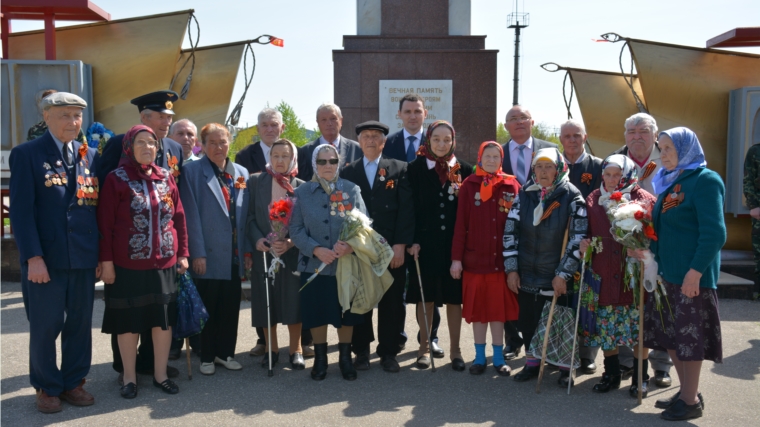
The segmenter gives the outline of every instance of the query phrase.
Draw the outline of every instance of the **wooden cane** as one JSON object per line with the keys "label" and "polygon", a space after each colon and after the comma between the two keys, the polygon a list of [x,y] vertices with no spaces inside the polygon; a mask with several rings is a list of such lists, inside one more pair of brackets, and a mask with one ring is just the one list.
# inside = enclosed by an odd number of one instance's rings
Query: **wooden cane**
{"label": "wooden cane", "polygon": [[191,358],[191,351],[189,337],[185,338],[185,343],[187,359],[187,367],[189,380],[192,380]]}
{"label": "wooden cane", "polygon": [[641,405],[643,398],[642,392],[643,386],[643,356],[644,312],[644,299],[645,295],[644,280],[644,265],[643,261],[640,261],[640,273],[639,296],[640,299],[639,304],[639,329],[638,340],[639,346],[638,353],[638,379],[637,377],[638,385],[638,404]]}
{"label": "wooden cane", "polygon": [[578,335],[578,331],[579,319],[581,304],[581,300],[583,293],[584,276],[585,272],[586,264],[586,258],[585,253],[580,255],[583,256],[580,280],[578,295],[578,304],[576,310],[575,326],[574,330],[573,343],[570,362],[570,380],[568,384],[567,393],[569,395],[573,384],[573,380],[575,371],[574,360]]}

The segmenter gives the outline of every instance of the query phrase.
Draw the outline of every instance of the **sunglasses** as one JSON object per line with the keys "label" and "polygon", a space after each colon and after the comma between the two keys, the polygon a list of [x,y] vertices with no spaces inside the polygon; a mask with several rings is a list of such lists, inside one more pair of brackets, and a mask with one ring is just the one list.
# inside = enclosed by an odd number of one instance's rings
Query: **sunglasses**
{"label": "sunglasses", "polygon": [[316,160],[316,164],[322,166],[326,165],[328,162],[328,160],[331,165],[336,165],[339,163],[339,159],[334,158],[332,159],[318,159]]}

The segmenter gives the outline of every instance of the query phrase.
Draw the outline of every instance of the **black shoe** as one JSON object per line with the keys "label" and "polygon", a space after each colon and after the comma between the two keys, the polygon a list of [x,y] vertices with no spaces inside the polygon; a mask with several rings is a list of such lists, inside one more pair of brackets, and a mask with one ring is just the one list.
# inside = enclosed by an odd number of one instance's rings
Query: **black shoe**
{"label": "black shoe", "polygon": [[424,355],[417,358],[416,365],[418,369],[427,369],[431,366],[431,361],[430,357]]}
{"label": "black shoe", "polygon": [[465,364],[463,360],[459,358],[454,358],[451,363],[452,369],[456,371],[460,371],[460,372],[465,370]]}
{"label": "black shoe", "polygon": [[291,368],[294,370],[301,370],[305,369],[305,364],[303,356],[301,353],[297,352],[291,355],[290,356],[290,360]]}
{"label": "black shoe", "polygon": [[153,377],[153,385],[159,388],[163,391],[168,394],[176,394],[180,391],[178,387],[172,380],[168,379],[160,383]]}
{"label": "black shoe", "polygon": [[502,376],[507,377],[511,375],[511,369],[509,366],[505,364],[506,365],[494,365],[494,368],[499,376]]}
{"label": "black shoe", "polygon": [[665,371],[655,370],[655,383],[657,387],[664,388],[670,387],[672,384],[672,380],[668,372]]}
{"label": "black shoe", "polygon": [[596,372],[597,368],[593,360],[584,358],[581,359],[581,364],[580,368],[581,372],[585,373],[586,374],[593,374]]}
{"label": "black shoe", "polygon": [[445,354],[444,350],[434,341],[433,340],[430,344],[431,353],[434,358],[444,358]]}
{"label": "black shoe", "polygon": [[632,376],[633,372],[633,368],[631,367],[627,367],[623,365],[620,365],[621,377],[622,380],[626,380],[630,378]]}
{"label": "black shoe", "polygon": [[671,407],[661,413],[661,418],[672,421],[679,421],[702,417],[703,413],[702,405],[699,402],[693,405],[688,405],[682,400],[678,399]]}
{"label": "black shoe", "polygon": [[357,379],[357,374],[356,370],[353,365],[352,361],[351,352],[351,343],[339,343],[339,367],[341,371],[343,378],[346,380],[352,381]]}
{"label": "black shoe", "polygon": [[311,374],[312,379],[317,380],[322,380],[326,377],[328,361],[327,356],[327,343],[323,343],[321,344],[314,344],[314,349],[315,355],[312,369]]}
{"label": "black shoe", "polygon": [[168,359],[171,360],[177,360],[180,358],[181,354],[181,348],[175,348],[177,349],[171,348],[169,354]]}
{"label": "black shoe", "polygon": [[[635,383],[637,382],[633,382],[629,388],[629,392],[630,396],[634,398],[638,398],[638,384]],[[642,383],[642,398],[646,398],[648,393],[648,385],[649,381],[645,379]]]}
{"label": "black shoe", "polygon": [[128,399],[132,399],[136,397],[137,395],[137,385],[134,383],[129,383],[125,385],[123,385],[120,389],[120,393],[123,398]]}
{"label": "black shoe", "polygon": [[[657,400],[655,403],[655,407],[661,409],[667,409],[671,407],[679,400],[681,392],[679,391],[669,398]],[[698,397],[702,410],[704,410],[704,401],[701,393],[698,393]]]}
{"label": "black shoe", "polygon": [[615,389],[619,389],[621,382],[621,375],[609,375],[606,373],[604,373],[600,382],[594,385],[592,391],[599,393],[606,393],[610,391]]}
{"label": "black shoe", "polygon": [[521,350],[521,346],[513,347],[514,346],[508,344],[504,349],[503,353],[505,360],[512,360],[518,357],[519,357]]}
{"label": "black shoe", "polygon": [[356,354],[354,364],[355,369],[361,371],[366,371],[370,369],[369,351],[365,350]]}
{"label": "black shoe", "polygon": [[518,382],[524,382],[534,378],[538,377],[539,373],[539,367],[533,367],[525,366],[522,370],[513,377],[514,380]]}
{"label": "black shoe", "polygon": [[570,371],[568,370],[560,370],[560,376],[557,381],[559,386],[566,389],[570,383],[573,387],[574,385],[574,381],[570,376]]}
{"label": "black shoe", "polygon": [[470,367],[469,369],[469,373],[475,375],[479,375],[484,373],[485,369],[485,365],[481,364],[477,364],[473,363]]}
{"label": "black shoe", "polygon": [[394,356],[385,356],[381,358],[381,365],[384,371],[391,373],[397,373],[400,371],[400,367]]}
{"label": "black shoe", "polygon": [[[268,368],[269,366],[269,356],[266,352],[262,359],[261,363],[261,367],[264,368]],[[272,352],[272,368],[274,369],[275,366],[279,360],[279,352]]]}

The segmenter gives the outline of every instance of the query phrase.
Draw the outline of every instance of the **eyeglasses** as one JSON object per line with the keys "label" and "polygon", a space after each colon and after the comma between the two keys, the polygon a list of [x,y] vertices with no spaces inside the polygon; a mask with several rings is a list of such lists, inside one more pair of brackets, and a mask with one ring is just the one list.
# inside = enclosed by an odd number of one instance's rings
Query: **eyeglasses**
{"label": "eyeglasses", "polygon": [[531,117],[523,116],[519,117],[513,117],[507,120],[507,122],[512,123],[518,123],[525,122],[531,120]]}
{"label": "eyeglasses", "polygon": [[317,165],[323,166],[327,164],[329,161],[329,164],[333,165],[337,165],[339,163],[339,159],[333,158],[331,159],[317,159],[316,162]]}

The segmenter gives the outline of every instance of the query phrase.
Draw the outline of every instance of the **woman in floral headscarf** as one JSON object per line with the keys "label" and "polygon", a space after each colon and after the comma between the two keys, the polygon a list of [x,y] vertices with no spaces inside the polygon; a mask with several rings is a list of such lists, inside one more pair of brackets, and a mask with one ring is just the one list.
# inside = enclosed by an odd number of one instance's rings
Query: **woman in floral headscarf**
{"label": "woman in floral headscarf", "polygon": [[[450,341],[450,357],[453,370],[463,371],[465,366],[459,345],[462,315],[462,279],[454,279],[446,268],[451,266],[451,251],[459,197],[459,190],[462,183],[472,172],[472,166],[457,158],[454,153],[456,148],[455,130],[451,124],[443,120],[432,123],[427,130],[427,135],[416,159],[408,167],[409,180],[414,192],[414,209],[416,221],[414,243],[407,251],[419,261],[428,318],[427,324],[432,325],[433,308],[435,304],[446,304]],[[417,304],[418,323],[422,328],[426,324],[423,318],[422,302],[416,267],[413,262],[409,267],[409,284],[406,294],[406,303]],[[420,345],[417,364],[418,368],[425,369],[431,364],[426,332],[420,332]]]}
{"label": "woman in floral headscarf", "polygon": [[[301,342],[301,315],[299,289],[300,278],[292,273],[296,270],[298,259],[298,251],[289,237],[270,239],[268,237],[272,231],[270,219],[270,207],[272,203],[294,197],[294,190],[304,182],[296,177],[298,170],[297,147],[287,139],[281,139],[274,142],[271,146],[265,172],[255,174],[250,177],[247,184],[249,200],[246,233],[251,245],[258,251],[267,254],[266,266],[260,253],[253,258],[251,309],[253,327],[264,328],[265,342],[268,343],[268,334],[272,334],[272,349],[266,349],[272,352],[273,366],[279,359],[276,325],[280,323],[288,326],[290,339],[289,349],[291,369],[300,370],[305,368]],[[270,280],[269,300],[272,330],[267,332],[267,293],[265,287],[267,283],[266,275],[272,261],[272,253],[278,256],[284,263]],[[269,354],[265,354],[261,364],[263,368],[268,366]]]}
{"label": "woman in floral headscarf", "polygon": [[[638,185],[636,168],[632,160],[625,155],[615,154],[605,159],[602,165],[602,186],[591,193],[586,200],[589,221],[588,238],[580,243],[580,252],[584,254],[593,237],[601,238],[602,251],[593,253],[591,260],[592,270],[587,268],[584,292],[582,296],[580,332],[587,347],[601,347],[604,354],[604,364],[605,370],[600,383],[594,385],[593,391],[603,393],[619,388],[621,381],[621,370],[618,355],[618,346],[634,347],[639,341],[639,318],[638,308],[634,302],[634,292],[638,292],[638,286],[633,292],[631,285],[625,281],[624,262],[627,255],[626,249],[611,236],[611,225],[607,213],[609,201],[621,198],[653,206],[657,199]],[[648,350],[644,349],[642,395],[646,397],[648,385]],[[632,382],[629,392],[635,398],[638,394],[638,362],[634,358]]]}
{"label": "woman in floral headscarf", "polygon": [[[100,245],[101,277],[105,284],[105,311],[102,329],[103,333],[118,334],[118,344],[124,367],[123,385],[120,390],[122,397],[130,399],[137,396],[136,361],[138,334],[150,329],[152,333],[155,358],[153,384],[169,394],[178,394],[178,386],[168,378],[166,371],[172,334],[170,329],[176,324],[177,314],[176,301],[177,295],[176,274],[183,274],[188,267],[188,239],[184,213],[177,188],[171,172],[153,163],[158,145],[155,133],[147,126],[139,125],[130,129],[123,138],[123,152],[119,167],[107,175],[101,194],[98,212],[98,226],[101,236]],[[81,187],[86,189],[91,183],[84,182]]]}
{"label": "woman in floral headscarf", "polygon": [[505,287],[506,279],[503,267],[502,249],[500,239],[509,210],[520,188],[519,184],[515,177],[503,173],[501,169],[503,154],[501,146],[492,140],[481,143],[475,174],[468,177],[460,187],[454,236],[452,244],[450,273],[453,279],[462,279],[463,293],[463,316],[466,321],[473,324],[476,357],[469,370],[471,374],[482,374],[486,367],[486,335],[489,325],[491,329],[493,353],[492,364],[500,376],[510,376],[510,368],[506,365],[503,354],[504,322],[516,320],[518,316],[517,298]]}
{"label": "woman in floral headscarf", "polygon": [[[556,148],[544,148],[535,152],[532,163],[532,174],[512,206],[505,225],[503,237],[505,266],[510,290],[518,295],[519,313],[518,327],[528,350],[538,325],[545,302],[551,302],[554,295],[558,296],[557,305],[567,305],[566,287],[579,267],[578,245],[587,232],[587,223],[585,202],[579,190],[570,183],[567,177],[568,168],[563,157]],[[517,381],[526,381],[539,375],[540,359],[528,355],[525,368],[513,378]],[[569,376],[569,368],[562,368],[559,384],[566,387]]]}

